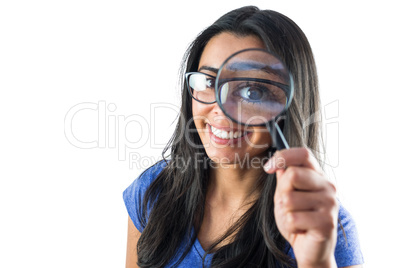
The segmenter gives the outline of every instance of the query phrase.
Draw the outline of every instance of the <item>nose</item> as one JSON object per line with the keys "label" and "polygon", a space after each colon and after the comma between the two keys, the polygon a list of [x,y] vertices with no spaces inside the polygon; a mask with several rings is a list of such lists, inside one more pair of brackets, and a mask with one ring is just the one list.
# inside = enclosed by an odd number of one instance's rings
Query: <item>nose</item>
{"label": "nose", "polygon": [[220,125],[228,125],[228,123],[231,127],[233,123],[231,119],[225,115],[221,108],[219,107],[218,103],[212,103],[213,106],[211,111],[213,116],[212,121],[212,122],[216,123]]}
{"label": "nose", "polygon": [[225,116],[225,115],[222,110],[219,106],[217,102],[214,103],[210,105],[214,106],[212,108],[212,112],[213,114]]}

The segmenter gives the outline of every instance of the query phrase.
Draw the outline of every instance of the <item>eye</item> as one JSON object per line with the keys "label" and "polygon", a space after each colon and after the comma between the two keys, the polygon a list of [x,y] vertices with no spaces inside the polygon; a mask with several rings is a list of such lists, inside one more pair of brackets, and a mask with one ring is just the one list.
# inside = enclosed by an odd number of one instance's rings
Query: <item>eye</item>
{"label": "eye", "polygon": [[206,77],[206,81],[205,84],[206,82],[206,87],[208,88],[212,88],[214,87],[215,79],[208,77]]}
{"label": "eye", "polygon": [[262,84],[258,83],[250,83],[246,82],[248,83],[241,83],[236,85],[235,88],[236,88],[233,93],[234,95],[240,97],[241,101],[243,101],[255,103],[260,103],[266,101],[271,101],[275,98],[274,95],[269,88]]}
{"label": "eye", "polygon": [[274,103],[278,103],[282,104],[286,103],[286,96],[282,90],[272,85],[266,83],[254,82],[243,82],[235,81],[233,82],[229,82],[228,85],[233,96],[233,97],[237,97],[237,100],[243,102],[248,102],[253,104],[270,105]]}
{"label": "eye", "polygon": [[210,89],[214,90],[214,88],[215,78],[211,77],[208,76],[202,73],[195,73],[190,76],[189,84],[192,89],[198,92],[202,92],[206,90],[206,89]]}
{"label": "eye", "polygon": [[262,89],[254,87],[248,86],[245,87],[239,90],[238,93],[242,98],[247,99],[250,101],[259,101],[264,97],[265,93]]}

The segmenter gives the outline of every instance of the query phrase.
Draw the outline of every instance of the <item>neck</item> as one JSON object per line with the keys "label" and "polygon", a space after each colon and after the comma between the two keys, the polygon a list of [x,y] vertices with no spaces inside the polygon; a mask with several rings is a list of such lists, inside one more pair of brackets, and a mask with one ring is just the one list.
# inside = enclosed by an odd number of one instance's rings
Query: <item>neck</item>
{"label": "neck", "polygon": [[213,206],[217,205],[230,207],[233,208],[240,208],[254,201],[258,197],[259,191],[257,186],[259,177],[263,171],[261,167],[250,168],[248,167],[243,167],[237,164],[224,164],[226,165],[217,164],[216,167],[211,168],[210,175],[210,182],[207,194],[207,198],[209,205]]}

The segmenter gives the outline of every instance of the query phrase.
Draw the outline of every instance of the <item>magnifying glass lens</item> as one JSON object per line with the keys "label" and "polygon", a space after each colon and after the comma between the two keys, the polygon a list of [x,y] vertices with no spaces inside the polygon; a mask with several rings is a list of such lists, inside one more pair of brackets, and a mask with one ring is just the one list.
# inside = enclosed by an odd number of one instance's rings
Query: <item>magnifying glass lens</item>
{"label": "magnifying glass lens", "polygon": [[249,49],[234,54],[226,60],[219,70],[216,82],[217,94],[218,103],[226,115],[236,122],[249,125],[262,125],[273,119],[283,112],[289,105],[292,95],[292,78],[282,62],[278,58],[264,50],[256,49]]}

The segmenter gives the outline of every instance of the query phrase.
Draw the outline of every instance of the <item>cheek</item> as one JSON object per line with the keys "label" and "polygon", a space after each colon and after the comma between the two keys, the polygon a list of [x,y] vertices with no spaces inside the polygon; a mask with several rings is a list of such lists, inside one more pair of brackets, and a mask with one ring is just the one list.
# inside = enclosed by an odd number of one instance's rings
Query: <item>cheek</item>
{"label": "cheek", "polygon": [[193,98],[192,100],[192,113],[193,117],[197,115],[198,115],[199,111],[198,110],[199,108],[197,104],[197,100],[196,102]]}
{"label": "cheek", "polygon": [[203,128],[202,127],[203,123],[205,120],[205,113],[204,109],[206,108],[201,107],[197,101],[193,100],[192,101],[192,112],[194,123],[197,129]]}
{"label": "cheek", "polygon": [[195,122],[200,121],[205,121],[209,112],[209,105],[205,105],[194,100],[192,102],[192,112],[193,118]]}
{"label": "cheek", "polygon": [[267,128],[263,127],[259,128],[257,128],[254,130],[253,141],[254,144],[271,146],[272,145],[272,141],[271,136]]}

